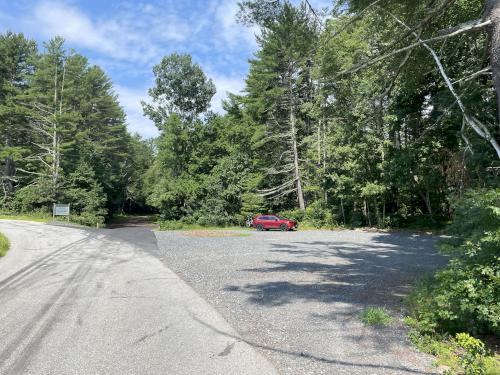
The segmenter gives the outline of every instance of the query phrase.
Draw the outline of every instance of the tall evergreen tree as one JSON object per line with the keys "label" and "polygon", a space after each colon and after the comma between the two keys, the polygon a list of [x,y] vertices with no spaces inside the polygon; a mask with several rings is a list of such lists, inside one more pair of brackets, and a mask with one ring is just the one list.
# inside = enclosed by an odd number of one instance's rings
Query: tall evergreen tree
{"label": "tall evergreen tree", "polygon": [[[295,192],[299,209],[305,210],[303,170],[301,159],[303,154],[302,141],[310,132],[307,116],[303,110],[303,105],[311,101],[314,92],[310,78],[312,58],[317,39],[317,31],[304,6],[295,7],[286,1],[273,20],[266,18],[261,22],[262,34],[258,39],[260,50],[256,53],[256,58],[250,61],[251,65],[246,87],[248,94],[244,101],[255,122],[266,123],[267,134],[262,150],[267,152],[266,172],[268,176],[266,186],[262,191],[263,195],[276,199]],[[251,14],[255,11],[250,4],[242,4],[242,13],[246,10]]]}

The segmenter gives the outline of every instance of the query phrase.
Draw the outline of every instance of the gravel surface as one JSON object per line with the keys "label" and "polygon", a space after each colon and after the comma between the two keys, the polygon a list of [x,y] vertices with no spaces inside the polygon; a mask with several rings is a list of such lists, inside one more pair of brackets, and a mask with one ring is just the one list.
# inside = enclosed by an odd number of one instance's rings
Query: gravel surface
{"label": "gravel surface", "polygon": [[275,367],[251,346],[238,339],[236,333],[220,314],[159,260],[155,237],[149,230],[142,228],[127,228],[111,230],[98,230],[0,220],[0,230],[10,238],[12,247],[5,258],[0,259],[0,375],[34,374],[53,375],[143,375],[227,374],[276,375]]}
{"label": "gravel surface", "polygon": [[[414,279],[446,263],[445,259],[437,255],[434,249],[436,238],[428,235],[401,233],[372,233],[357,231],[300,231],[296,232],[251,232],[251,236],[218,238],[188,236],[180,232],[156,232],[160,252],[166,265],[192,286],[197,292],[214,306],[239,333],[239,338],[264,353],[282,374],[434,374],[431,357],[416,351],[407,341],[401,321],[401,299]],[[361,309],[372,305],[389,307],[396,318],[391,326],[386,328],[374,328],[363,325],[357,317]]]}

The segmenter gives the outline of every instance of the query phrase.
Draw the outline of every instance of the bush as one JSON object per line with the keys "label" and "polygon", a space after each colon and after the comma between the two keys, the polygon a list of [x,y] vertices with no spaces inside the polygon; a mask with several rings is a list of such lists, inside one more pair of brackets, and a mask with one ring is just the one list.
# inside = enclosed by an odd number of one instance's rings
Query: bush
{"label": "bush", "polygon": [[480,340],[473,337],[466,333],[459,333],[454,336],[444,335],[429,335],[421,334],[413,324],[415,322],[410,319],[405,320],[412,328],[409,334],[411,340],[421,351],[436,356],[435,366],[447,366],[446,374],[495,375],[500,373],[500,365],[497,358],[490,352],[486,348],[484,343]]}
{"label": "bush", "polygon": [[388,325],[392,322],[392,318],[387,310],[388,309],[377,307],[369,307],[359,312],[359,318],[363,323],[374,326],[384,326]]}
{"label": "bush", "polygon": [[440,251],[451,256],[450,264],[434,276],[431,281],[419,287],[411,296],[414,317],[419,321],[425,322],[428,330],[456,333],[464,331],[472,334],[491,333],[499,335],[500,331],[500,189],[488,191],[472,192],[454,204],[455,210],[453,223],[449,229],[450,238],[440,243]]}
{"label": "bush", "polygon": [[327,209],[322,201],[314,201],[303,211],[298,209],[286,211],[281,211],[280,216],[290,219],[296,220],[300,222],[302,226],[310,226],[316,228],[331,228],[337,226],[337,219],[331,210],[336,208],[329,208]]}
{"label": "bush", "polygon": [[8,250],[10,245],[8,240],[6,236],[1,233],[0,234],[0,257],[1,257],[5,256]]}

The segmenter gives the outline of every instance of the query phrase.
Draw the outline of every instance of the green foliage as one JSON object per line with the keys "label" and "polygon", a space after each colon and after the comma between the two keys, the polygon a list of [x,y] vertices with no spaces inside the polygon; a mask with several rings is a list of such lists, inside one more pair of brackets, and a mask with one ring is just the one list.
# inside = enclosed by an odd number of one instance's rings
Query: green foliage
{"label": "green foliage", "polygon": [[7,238],[4,234],[0,233],[0,257],[4,257],[9,249],[10,244],[8,239]]}
{"label": "green foliage", "polygon": [[483,342],[473,337],[466,333],[457,333],[455,337],[455,343],[458,348],[463,349],[464,353],[462,354],[460,362],[465,371],[466,374],[473,374],[482,375],[485,371],[485,367],[482,359],[486,354],[485,346]]}
{"label": "green foliage", "polygon": [[66,202],[72,202],[71,207],[72,212],[78,216],[72,218],[72,220],[85,225],[91,225],[102,224],[108,211],[105,209],[106,197],[102,187],[96,180],[94,171],[86,162],[81,162],[74,172],[68,176],[64,192],[64,196],[63,200]]}
{"label": "green foliage", "polygon": [[209,106],[210,101],[216,91],[215,86],[211,79],[207,79],[204,73],[198,64],[193,63],[190,55],[174,53],[163,58],[159,65],[154,66],[153,71],[155,78],[155,87],[149,90],[149,94],[154,104],[149,104],[143,103],[144,111],[147,116],[151,118],[160,129],[169,116],[175,113],[188,122],[193,121],[200,114],[206,111]]}
{"label": "green foliage", "polygon": [[471,336],[466,333],[458,333],[454,336],[444,335],[431,335],[422,333],[418,322],[411,318],[407,318],[405,321],[411,328],[409,335],[410,340],[423,352],[431,354],[436,357],[435,366],[446,366],[448,374],[492,375],[497,375],[500,371],[500,359],[490,351],[486,349],[485,344],[480,340]]}
{"label": "green foliage", "polygon": [[419,287],[411,297],[410,301],[415,318],[426,325],[426,332],[438,331],[459,332],[464,329],[473,334],[484,333],[500,333],[500,241],[500,190],[470,192],[456,202],[454,220],[450,228],[451,238],[442,242],[440,246],[442,251],[452,257],[447,267],[437,273],[431,281]]}
{"label": "green foliage", "polygon": [[[50,212],[54,202],[71,203],[78,215],[75,220],[89,224],[101,222],[109,213],[123,209],[125,202],[133,200],[144,204],[145,196],[138,191],[144,188],[139,182],[149,165],[147,146],[139,139],[130,137],[126,131],[124,114],[118,103],[111,81],[99,67],[90,65],[85,57],[65,49],[64,39],[57,37],[44,44],[44,50],[37,54],[36,43],[26,39],[23,35],[8,32],[0,36],[0,142],[0,171],[3,197],[0,201],[0,209],[14,213]],[[80,163],[86,163],[85,171]]]}
{"label": "green foliage", "polygon": [[369,307],[362,310],[359,314],[359,319],[364,323],[368,325],[377,326],[387,326],[392,322],[392,318],[388,310],[384,308],[376,307]]}
{"label": "green foliage", "polygon": [[[405,320],[411,328],[410,337],[420,348],[438,356],[441,362],[449,366],[457,373],[477,374],[494,373],[500,370],[497,360],[490,356],[481,341],[469,335],[488,334],[499,335],[500,328],[500,189],[471,191],[455,201],[453,222],[449,227],[449,238],[441,242],[440,250],[451,257],[448,266],[431,277],[421,282],[407,298],[407,302],[411,315]],[[456,334],[453,340],[448,339],[448,334]]]}

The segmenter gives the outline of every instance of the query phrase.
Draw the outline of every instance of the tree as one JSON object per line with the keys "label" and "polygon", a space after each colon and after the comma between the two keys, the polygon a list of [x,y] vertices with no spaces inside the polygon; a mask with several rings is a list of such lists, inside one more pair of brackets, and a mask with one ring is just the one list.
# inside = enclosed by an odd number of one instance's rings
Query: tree
{"label": "tree", "polygon": [[[133,143],[126,129],[124,114],[113,91],[112,82],[98,66],[90,66],[85,57],[65,48],[63,39],[57,37],[44,44],[45,50],[37,55],[35,42],[28,41],[21,35],[8,33],[0,36],[2,66],[0,70],[0,126],[2,137],[0,145],[0,155],[2,159],[2,183],[4,195],[1,209],[24,210],[50,210],[53,202],[69,199],[77,199],[78,194],[69,197],[64,191],[69,179],[75,180],[77,173],[84,172],[95,180],[96,185],[86,185],[89,191],[99,203],[103,200],[108,213],[121,209],[125,200],[128,168],[139,155],[128,155],[129,144]],[[104,218],[104,214],[96,207],[97,216]],[[145,169],[144,163],[136,163],[137,167]],[[77,207],[79,202],[71,202]]]}
{"label": "tree", "polygon": [[25,38],[23,34],[16,34],[8,32],[0,36],[0,134],[2,134],[0,141],[0,157],[2,168],[1,182],[4,202],[14,191],[15,186],[20,182],[17,168],[23,165],[22,160],[30,147],[25,141],[29,136],[26,125],[28,121],[26,108],[20,103],[28,85],[28,80],[33,71],[33,67],[36,51],[36,43]]}
{"label": "tree", "polygon": [[[487,0],[483,7],[481,1],[471,1],[473,11],[482,7],[479,17],[472,21],[470,19],[452,27],[448,24],[446,28],[437,30],[438,36],[423,37],[423,34],[434,31],[432,27],[432,21],[443,17],[452,5],[462,6],[455,0],[443,0],[434,7],[424,7],[416,6],[410,3],[404,3],[402,8],[391,2],[383,7],[376,1],[371,2],[361,13],[369,8],[386,12],[396,21],[396,25],[404,28],[404,32],[396,35],[396,41],[392,44],[393,48],[403,41],[408,44],[401,48],[384,49],[384,52],[341,73],[352,73],[396,55],[407,52],[400,65],[400,70],[407,62],[413,48],[422,46],[430,52],[448,89],[453,96],[463,116],[464,124],[470,127],[480,137],[489,142],[500,160],[500,145],[495,134],[500,126],[500,4],[495,0]],[[491,70],[493,83],[496,93],[497,126],[494,130],[480,119],[464,104],[437,53],[429,44],[472,32],[486,32],[491,40],[486,45],[490,58],[490,66],[482,68],[468,77],[462,78],[465,80],[474,79]],[[419,10],[425,9],[427,13],[423,20],[414,27],[409,26],[410,22],[405,22],[403,17],[397,15],[398,8],[404,9],[409,7]],[[366,1],[355,0],[351,2],[353,9],[358,9],[364,5]],[[415,41],[408,43],[407,37],[414,37]]]}
{"label": "tree", "polygon": [[[262,149],[267,151],[271,163],[267,168],[269,186],[261,190],[262,195],[269,197],[276,198],[295,192],[299,208],[304,211],[305,205],[300,155],[300,141],[308,132],[306,121],[301,112],[301,106],[311,98],[312,93],[310,77],[311,57],[315,44],[317,33],[304,7],[297,8],[285,1],[274,19],[256,20],[262,24],[262,34],[258,41],[261,48],[256,54],[256,58],[250,61],[251,65],[246,87],[248,94],[245,103],[255,122],[267,123],[267,142]],[[256,17],[252,2],[239,4],[242,8],[240,17],[245,17],[245,10],[249,19]]]}
{"label": "tree", "polygon": [[174,53],[163,58],[161,62],[152,69],[155,76],[155,87],[149,90],[149,94],[152,100],[152,104],[142,103],[144,109],[144,113],[153,120],[160,130],[162,125],[169,116],[174,113],[181,117],[182,120],[190,122],[196,119],[198,115],[206,111],[216,90],[212,80],[207,78],[198,64],[193,63],[190,55]]}

